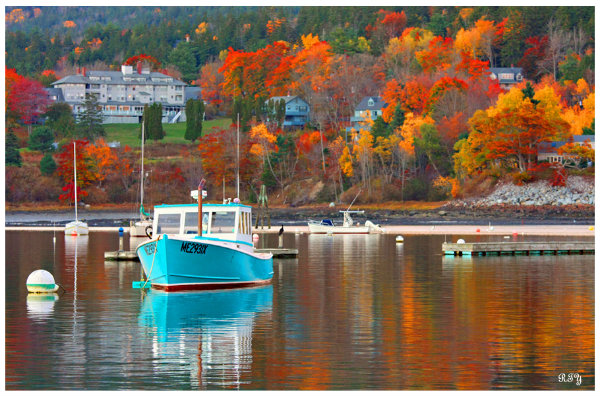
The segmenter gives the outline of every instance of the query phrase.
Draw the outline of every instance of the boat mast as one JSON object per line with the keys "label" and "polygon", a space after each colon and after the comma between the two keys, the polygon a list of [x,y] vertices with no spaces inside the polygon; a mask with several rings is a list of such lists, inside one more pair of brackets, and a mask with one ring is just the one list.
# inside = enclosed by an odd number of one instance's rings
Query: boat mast
{"label": "boat mast", "polygon": [[359,191],[355,197],[346,211],[346,212],[349,211],[354,202],[362,190],[363,189],[359,189]]}
{"label": "boat mast", "polygon": [[140,197],[140,219],[144,221],[144,216],[141,209],[143,208],[144,188],[144,123],[142,120],[142,127],[141,148],[141,163],[140,192],[141,190]]}
{"label": "boat mast", "polygon": [[78,219],[77,214],[77,180],[76,161],[76,143],[77,142],[73,141],[74,151],[74,188],[75,208],[75,221],[77,222]]}
{"label": "boat mast", "polygon": [[237,192],[236,196],[238,199],[240,195],[239,192],[239,112],[237,115],[237,141],[236,162],[236,181],[237,187],[236,192]]}

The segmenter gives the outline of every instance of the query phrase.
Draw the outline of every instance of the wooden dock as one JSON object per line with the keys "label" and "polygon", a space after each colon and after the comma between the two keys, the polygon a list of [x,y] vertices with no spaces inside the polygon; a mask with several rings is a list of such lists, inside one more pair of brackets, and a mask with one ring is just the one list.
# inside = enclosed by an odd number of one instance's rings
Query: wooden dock
{"label": "wooden dock", "polygon": [[254,249],[255,253],[272,253],[274,258],[293,258],[297,257],[298,253],[298,249],[282,248],[263,248],[259,249]]}
{"label": "wooden dock", "polygon": [[482,256],[491,255],[520,255],[551,254],[555,255],[562,254],[595,254],[595,245],[593,241],[588,242],[574,241],[558,241],[556,242],[500,242],[466,243],[442,243],[442,250],[445,255],[452,255],[456,256],[469,255],[478,255]]}
{"label": "wooden dock", "polygon": [[104,255],[105,260],[112,261],[139,261],[139,257],[137,255],[135,251],[127,251],[123,250],[121,251],[115,251],[105,252]]}

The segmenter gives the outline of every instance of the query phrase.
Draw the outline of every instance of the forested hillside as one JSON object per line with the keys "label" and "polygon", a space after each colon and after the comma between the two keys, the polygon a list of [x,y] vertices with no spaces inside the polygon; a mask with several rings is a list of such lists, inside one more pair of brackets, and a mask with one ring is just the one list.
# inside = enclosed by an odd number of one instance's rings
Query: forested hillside
{"label": "forested hillside", "polygon": [[[165,65],[176,66],[187,81],[196,79],[202,65],[227,49],[254,51],[279,40],[297,44],[302,35],[318,35],[320,39],[331,43],[333,53],[348,53],[365,52],[375,56],[381,55],[391,35],[399,26],[393,26],[393,17],[381,18],[383,10],[404,12],[403,28],[416,27],[428,30],[437,36],[455,38],[460,29],[466,29],[482,18],[498,24],[505,20],[506,30],[502,45],[494,49],[492,66],[509,66],[518,63],[532,45],[531,40],[547,34],[548,22],[552,19],[560,29],[567,31],[580,27],[585,36],[594,41],[594,7],[380,7],[32,7],[6,7],[6,65],[21,74],[31,77],[47,69],[55,69],[71,65],[91,65],[97,62],[117,66],[129,57],[142,53],[152,56]],[[369,50],[360,47],[360,36],[369,41]],[[385,32],[377,29],[380,24],[386,24]]]}
{"label": "forested hillside", "polygon": [[[574,136],[595,134],[594,7],[122,7],[100,8],[70,7],[7,7],[6,38],[7,132],[17,131],[20,125],[31,129],[20,141],[10,132],[7,137],[7,158],[16,158],[7,172],[7,201],[59,199],[59,186],[68,191],[68,144],[46,157],[53,157],[57,168],[42,175],[49,188],[39,189],[39,195],[25,198],[19,187],[34,177],[42,157],[31,143],[25,157],[38,162],[21,165],[16,148],[26,146],[33,126],[45,118],[50,139],[61,141],[81,137],[81,122],[52,106],[34,99],[42,87],[84,65],[89,69],[119,69],[122,63],[132,59],[151,60],[153,68],[201,87],[207,119],[231,117],[232,127],[203,130],[199,141],[183,146],[150,144],[149,165],[161,202],[185,199],[201,173],[213,185],[231,184],[235,180],[237,115],[241,123],[240,166],[244,200],[254,198],[264,183],[279,202],[296,204],[345,200],[362,189],[361,201],[441,200],[481,192],[501,179],[520,184],[542,179],[560,187],[570,174],[594,175],[594,151],[589,141],[574,143]],[[117,202],[136,199],[135,154],[127,147],[111,150],[102,139],[79,140],[86,179],[79,184],[98,202]],[[269,98],[297,94],[310,105],[310,122],[300,130],[282,130],[281,114]],[[367,96],[380,96],[386,104],[381,117],[350,128],[356,105]],[[522,67],[524,78],[505,88],[489,76],[491,67]],[[556,142],[566,142],[555,154],[565,158],[559,163],[538,159],[538,153]]]}

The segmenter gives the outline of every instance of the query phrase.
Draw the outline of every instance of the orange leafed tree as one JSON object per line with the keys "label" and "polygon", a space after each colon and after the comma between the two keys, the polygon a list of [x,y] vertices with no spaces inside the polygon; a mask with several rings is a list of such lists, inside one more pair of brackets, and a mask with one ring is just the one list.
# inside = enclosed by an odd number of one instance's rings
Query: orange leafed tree
{"label": "orange leafed tree", "polygon": [[541,143],[564,138],[568,131],[568,126],[561,118],[556,116],[553,106],[553,100],[543,95],[539,96],[540,103],[535,104],[514,86],[508,93],[499,96],[497,105],[486,110],[479,110],[469,121],[471,132],[465,146],[461,146],[462,153],[457,160],[466,160],[466,153],[471,152],[470,157],[477,157],[478,165],[471,165],[469,169],[498,167],[510,170],[515,166],[523,173],[537,160],[538,147]]}
{"label": "orange leafed tree", "polygon": [[103,181],[110,175],[114,173],[116,170],[119,160],[113,149],[111,149],[101,137],[100,139],[96,140],[94,144],[90,144],[85,147],[86,153],[89,158],[90,171],[95,173],[95,179],[101,187]]}
{"label": "orange leafed tree", "polygon": [[206,102],[217,106],[223,103],[223,96],[222,92],[223,76],[219,71],[220,63],[213,62],[211,63],[207,63],[201,67],[200,79],[196,81],[202,89],[202,97]]}

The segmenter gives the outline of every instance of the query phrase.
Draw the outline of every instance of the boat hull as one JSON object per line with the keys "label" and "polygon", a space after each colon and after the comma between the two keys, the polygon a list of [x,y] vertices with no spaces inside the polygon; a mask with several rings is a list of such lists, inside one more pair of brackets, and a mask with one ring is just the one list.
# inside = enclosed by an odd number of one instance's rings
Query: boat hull
{"label": "boat hull", "polygon": [[81,235],[88,235],[89,233],[89,228],[87,223],[79,221],[74,221],[67,223],[65,226],[65,234],[68,235],[74,235],[72,236]]}
{"label": "boat hull", "polygon": [[130,236],[133,237],[147,237],[146,231],[147,227],[148,227],[152,228],[153,222],[149,220],[140,220],[142,221],[131,222],[130,227]]}
{"label": "boat hull", "polygon": [[370,231],[369,227],[361,226],[353,226],[349,227],[339,226],[329,226],[318,224],[314,224],[308,223],[310,233],[319,234],[368,234]]}
{"label": "boat hull", "polygon": [[271,281],[273,274],[273,265],[272,254],[253,253],[253,248],[249,246],[244,246],[239,243],[203,238],[161,234],[156,238],[140,244],[136,250],[146,276],[153,288],[170,291],[198,289],[214,289],[242,287],[266,284]]}

